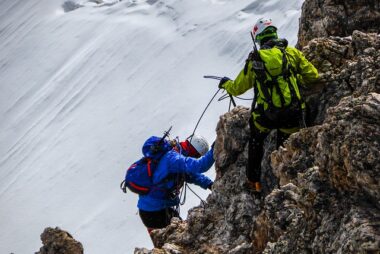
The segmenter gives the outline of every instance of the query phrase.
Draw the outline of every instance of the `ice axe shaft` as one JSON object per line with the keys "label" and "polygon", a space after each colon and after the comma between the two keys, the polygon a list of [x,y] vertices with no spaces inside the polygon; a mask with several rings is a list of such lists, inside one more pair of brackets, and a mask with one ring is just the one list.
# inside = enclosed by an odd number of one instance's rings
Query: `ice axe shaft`
{"label": "ice axe shaft", "polygon": [[207,75],[203,76],[205,78],[212,79],[220,80],[224,77],[220,77],[211,75]]}
{"label": "ice axe shaft", "polygon": [[234,100],[232,95],[229,95],[229,96],[234,107],[236,107],[236,105],[235,100]]}

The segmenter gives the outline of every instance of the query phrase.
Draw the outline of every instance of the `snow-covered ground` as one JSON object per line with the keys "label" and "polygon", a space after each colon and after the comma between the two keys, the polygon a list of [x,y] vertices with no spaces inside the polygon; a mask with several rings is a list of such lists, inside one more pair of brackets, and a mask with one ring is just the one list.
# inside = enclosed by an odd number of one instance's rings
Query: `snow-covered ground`
{"label": "snow-covered ground", "polygon": [[[161,135],[167,127],[173,126],[172,137],[186,138],[193,130],[202,111],[217,89],[217,81],[201,78],[206,74],[236,76],[244,64],[245,59],[252,47],[249,31],[256,20],[263,16],[272,17],[279,29],[280,36],[288,38],[291,44],[295,44],[302,1],[258,0],[165,0],[109,0],[97,5],[94,1],[77,1],[64,4],[64,0],[0,0],[0,253],[32,253],[41,247],[39,236],[46,226],[58,226],[72,233],[75,238],[83,243],[86,254],[119,254],[132,253],[135,246],[152,247],[151,242],[137,214],[136,195],[122,193],[119,188],[126,167],[140,156],[142,142],[151,135]],[[215,129],[219,116],[228,109],[228,100],[212,103],[196,133],[207,137],[211,143],[215,137]],[[189,192],[187,203],[182,209],[182,217],[186,217],[188,208],[199,204],[199,200]],[[193,187],[205,199],[209,193]],[[243,97],[252,97],[252,90]],[[248,106],[251,102],[237,101]],[[212,168],[207,174],[214,177]]]}

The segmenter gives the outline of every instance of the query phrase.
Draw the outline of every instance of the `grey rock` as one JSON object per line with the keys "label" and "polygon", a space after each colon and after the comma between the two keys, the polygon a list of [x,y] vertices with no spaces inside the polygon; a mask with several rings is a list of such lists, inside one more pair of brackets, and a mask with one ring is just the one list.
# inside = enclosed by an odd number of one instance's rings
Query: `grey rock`
{"label": "grey rock", "polygon": [[82,244],[74,239],[69,233],[57,227],[55,228],[46,228],[42,234],[41,233],[41,238],[43,245],[38,252],[34,254],[62,254],[60,253],[69,254],[83,254],[84,250]]}
{"label": "grey rock", "polygon": [[380,2],[377,0],[357,1],[349,0],[341,0],[337,1],[329,0],[306,0],[302,7],[302,15],[300,19],[300,27],[298,35],[299,39],[298,44],[299,47],[303,47],[307,45],[313,38],[335,36],[343,37],[350,36],[355,29],[364,32],[380,33]]}

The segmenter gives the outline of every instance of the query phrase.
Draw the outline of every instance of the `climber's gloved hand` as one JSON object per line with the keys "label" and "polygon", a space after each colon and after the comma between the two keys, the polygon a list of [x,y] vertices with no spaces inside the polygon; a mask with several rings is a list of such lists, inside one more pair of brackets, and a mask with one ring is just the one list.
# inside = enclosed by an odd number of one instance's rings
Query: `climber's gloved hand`
{"label": "climber's gloved hand", "polygon": [[210,183],[207,188],[207,189],[212,190],[213,183]]}
{"label": "climber's gloved hand", "polygon": [[215,140],[211,145],[211,149],[214,149],[215,144]]}
{"label": "climber's gloved hand", "polygon": [[224,83],[225,83],[230,80],[231,80],[231,79],[227,77],[223,77],[220,81],[218,86],[220,89],[224,88]]}

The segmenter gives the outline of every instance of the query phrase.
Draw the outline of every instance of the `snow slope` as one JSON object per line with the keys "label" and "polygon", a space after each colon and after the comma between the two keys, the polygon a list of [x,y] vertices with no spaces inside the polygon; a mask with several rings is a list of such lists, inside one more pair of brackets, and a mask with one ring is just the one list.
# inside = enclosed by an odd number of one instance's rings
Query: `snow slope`
{"label": "snow slope", "polygon": [[[136,196],[130,193],[126,195],[119,190],[125,167],[140,156],[141,143],[151,135],[161,135],[164,130],[173,125],[172,137],[186,138],[192,131],[202,111],[217,89],[217,82],[201,78],[205,74],[236,76],[252,46],[249,31],[253,23],[261,16],[271,16],[278,25],[280,35],[289,39],[291,44],[295,44],[302,1],[216,0],[168,1],[146,0],[107,1],[99,5],[92,2],[76,1],[83,7],[67,12],[62,8],[63,0],[1,0],[0,5],[0,253],[31,253],[38,250],[41,245],[39,235],[46,226],[58,226],[72,233],[75,238],[83,243],[86,253],[96,254],[113,253],[132,253],[135,246],[153,246],[137,214]],[[215,127],[219,117],[228,107],[228,101],[215,102],[210,106],[196,133],[206,136],[211,143],[215,137]],[[182,210],[182,217],[186,217],[186,211],[191,207],[199,204],[199,200],[189,192],[186,206]],[[208,192],[193,187],[205,199]],[[252,97],[252,90],[243,97]],[[249,106],[250,102],[238,101]],[[210,169],[209,177],[215,176]]]}

